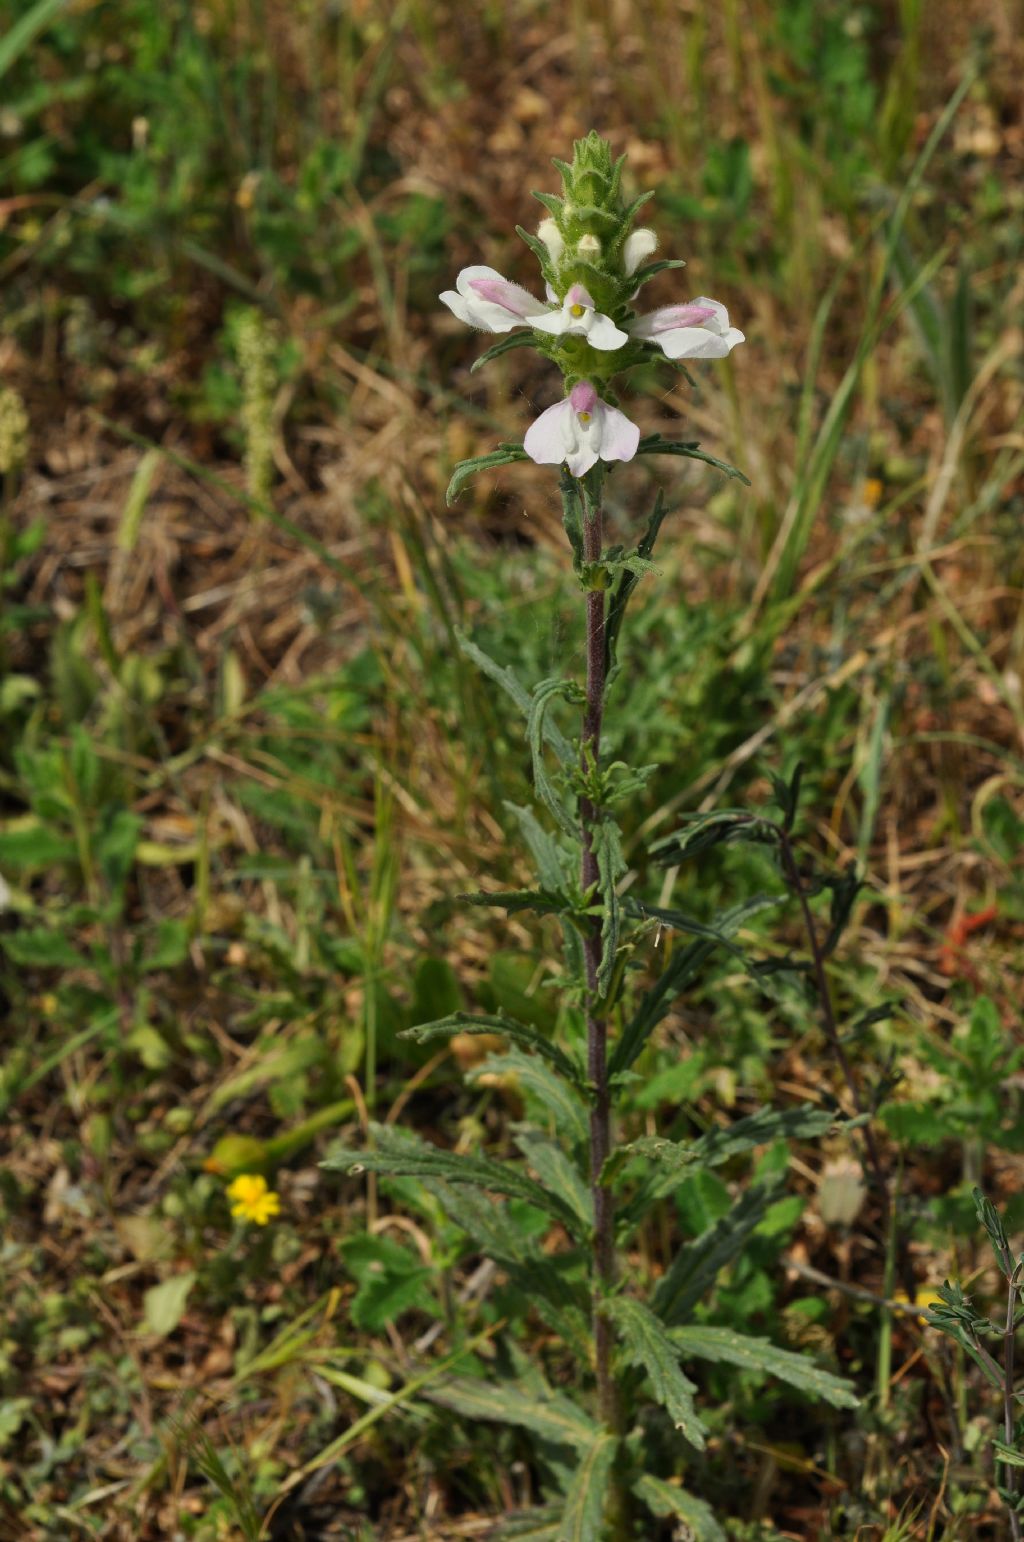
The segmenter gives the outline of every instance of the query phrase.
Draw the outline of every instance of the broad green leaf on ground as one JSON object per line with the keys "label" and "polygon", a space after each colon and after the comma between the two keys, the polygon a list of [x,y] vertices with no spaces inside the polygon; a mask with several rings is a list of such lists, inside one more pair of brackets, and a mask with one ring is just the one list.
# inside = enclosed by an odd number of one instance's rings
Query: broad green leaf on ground
{"label": "broad green leaf on ground", "polygon": [[558,1534],[559,1542],[600,1542],[603,1535],[603,1521],[610,1476],[618,1441],[610,1432],[602,1431],[587,1449],[582,1452],[579,1464],[568,1489],[560,1528]]}
{"label": "broad green leaf on ground", "polygon": [[781,1185],[755,1185],[745,1191],[733,1207],[701,1235],[680,1248],[669,1269],[657,1286],[653,1302],[654,1312],[664,1323],[671,1325],[683,1322],[703,1295],[712,1287],[721,1271],[733,1262],[741,1252],[749,1236],[764,1218],[769,1207],[780,1195]]}
{"label": "broad green leaf on ground", "polygon": [[606,1301],[603,1309],[614,1325],[629,1361],[646,1372],[656,1399],[667,1411],[676,1426],[698,1450],[704,1449],[705,1431],[693,1402],[696,1389],[678,1366],[681,1353],[669,1336],[664,1326],[647,1306],[631,1297],[619,1296]]}
{"label": "broad green leaf on ground", "polygon": [[681,1354],[719,1363],[725,1363],[747,1370],[761,1372],[786,1382],[809,1396],[839,1408],[855,1408],[860,1402],[852,1383],[821,1369],[807,1356],[776,1347],[767,1340],[742,1335],[729,1328],[689,1324],[669,1329],[669,1337]]}
{"label": "broad green leaf on ground", "polygon": [[143,1314],[145,1326],[148,1331],[163,1336],[168,1335],[178,1327],[184,1315],[189,1295],[196,1282],[196,1271],[188,1270],[170,1277],[146,1290],[143,1299]]}
{"label": "broad green leaf on ground", "polygon": [[557,1196],[551,1195],[519,1169],[508,1163],[498,1163],[484,1157],[461,1155],[430,1146],[382,1125],[370,1125],[375,1148],[360,1151],[343,1148],[334,1150],[319,1166],[330,1171],[342,1171],[354,1175],[368,1171],[399,1176],[440,1179],[522,1199],[546,1212],[571,1230],[577,1229],[578,1221],[574,1211]]}
{"label": "broad green leaf on ground", "polygon": [[548,1440],[587,1451],[601,1432],[585,1412],[567,1397],[550,1389],[538,1396],[533,1377],[528,1389],[514,1381],[480,1380],[458,1377],[439,1382],[424,1392],[425,1396],[465,1417],[526,1428]]}
{"label": "broad green leaf on ground", "polygon": [[654,1515],[660,1518],[679,1517],[690,1530],[696,1542],[727,1542],[726,1534],[715,1518],[710,1506],[704,1501],[689,1494],[683,1490],[651,1475],[645,1475],[634,1484],[632,1491]]}
{"label": "broad green leaf on ground", "polygon": [[523,1089],[538,1099],[553,1116],[556,1129],[574,1142],[586,1143],[588,1132],[588,1115],[586,1107],[574,1087],[556,1075],[536,1057],[513,1050],[508,1052],[491,1054],[468,1074],[468,1080],[476,1080],[483,1076],[513,1075]]}
{"label": "broad green leaf on ground", "polygon": [[441,1019],[401,1031],[398,1036],[422,1043],[437,1037],[453,1036],[457,1034],[500,1035],[523,1048],[531,1050],[547,1059],[560,1073],[576,1086],[583,1086],[581,1070],[558,1045],[529,1025],[500,1013],[492,1015],[466,1013],[459,1011]]}

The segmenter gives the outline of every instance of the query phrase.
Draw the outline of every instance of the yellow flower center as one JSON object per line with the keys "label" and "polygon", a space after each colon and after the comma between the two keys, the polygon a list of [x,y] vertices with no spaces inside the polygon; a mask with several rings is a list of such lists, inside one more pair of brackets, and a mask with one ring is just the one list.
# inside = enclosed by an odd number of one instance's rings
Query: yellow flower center
{"label": "yellow flower center", "polygon": [[592,414],[587,411],[581,411],[578,415],[578,419],[581,424],[585,426],[592,420]]}
{"label": "yellow flower center", "polygon": [[585,307],[578,303],[576,303],[570,306],[570,314],[575,318],[581,317],[584,313]]}

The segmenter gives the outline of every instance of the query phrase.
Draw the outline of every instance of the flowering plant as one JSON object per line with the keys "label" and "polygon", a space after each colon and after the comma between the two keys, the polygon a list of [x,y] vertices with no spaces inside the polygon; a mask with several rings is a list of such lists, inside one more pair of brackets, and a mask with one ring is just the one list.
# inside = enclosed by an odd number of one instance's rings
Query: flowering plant
{"label": "flowering plant", "polygon": [[[449,501],[479,469],[525,460],[559,467],[564,521],[585,606],[586,681],[550,678],[529,689],[466,637],[462,649],[525,715],[536,792],[551,825],[544,829],[532,809],[512,809],[539,874],[537,888],[473,895],[475,903],[557,918],[563,934],[567,983],[563,1043],[508,1015],[458,1013],[410,1031],[420,1041],[457,1034],[499,1034],[509,1047],[485,1061],[483,1070],[516,1075],[543,1118],[515,1129],[522,1163],[447,1152],[386,1126],[374,1126],[371,1150],[334,1152],[327,1167],[418,1177],[509,1280],[519,1284],[565,1351],[564,1390],[554,1390],[536,1365],[492,1384],[467,1376],[432,1381],[423,1394],[467,1416],[516,1425],[535,1436],[548,1489],[547,1502],[523,1521],[530,1537],[605,1542],[652,1534],[640,1516],[675,1517],[699,1540],[725,1542],[712,1508],[679,1485],[680,1468],[697,1462],[708,1434],[682,1361],[694,1357],[773,1374],[825,1401],[848,1407],[854,1400],[849,1384],[766,1341],[692,1322],[696,1303],[741,1250],[776,1194],[770,1183],[752,1186],[706,1236],[677,1250],[654,1287],[630,1259],[636,1237],[682,1178],[779,1138],[821,1134],[833,1124],[832,1113],[813,1106],[764,1111],[695,1139],[619,1138],[613,1121],[645,1045],[716,946],[739,952],[733,936],[764,896],[706,923],[620,892],[626,869],[617,810],[644,786],[648,769],[603,763],[601,744],[606,691],[628,602],[651,557],[666,512],[661,495],[633,549],[605,547],[602,490],[610,467],[651,453],[697,458],[745,482],[742,474],[690,443],[645,436],[621,409],[613,381],[641,364],[725,357],[743,339],[720,302],[702,297],[642,313],[633,306],[649,279],[682,262],[655,260],[656,236],[634,222],[649,194],[627,202],[622,191],[623,163],[597,133],[577,142],[572,163],[558,162],[564,193],[536,195],[548,211],[536,234],[518,231],[539,260],[545,301],[483,265],[466,268],[440,299],[459,320],[502,337],[478,363],[521,346],[533,346],[561,370],[563,397],[538,415],[520,444],[506,443],[455,468]],[[713,813],[662,844],[666,865],[679,863],[709,843],[746,838],[777,844],[785,862],[796,790],[783,788],[783,823]],[[646,937],[664,926],[686,935],[653,985],[637,994],[633,984]],[[542,1249],[484,1196],[523,1201],[548,1217],[553,1241]],[[551,708],[560,700],[582,709],[575,744],[555,725]]]}

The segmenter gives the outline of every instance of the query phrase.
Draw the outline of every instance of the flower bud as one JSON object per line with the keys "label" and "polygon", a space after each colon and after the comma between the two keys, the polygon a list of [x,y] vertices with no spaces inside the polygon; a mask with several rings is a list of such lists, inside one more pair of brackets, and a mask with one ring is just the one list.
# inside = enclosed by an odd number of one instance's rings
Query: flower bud
{"label": "flower bud", "polygon": [[625,274],[630,277],[642,263],[656,251],[658,242],[654,231],[648,228],[640,228],[630,234],[623,246],[623,262]]}
{"label": "flower bud", "polygon": [[577,251],[579,256],[591,261],[601,254],[601,241],[591,233],[582,235],[577,244]]}
{"label": "flower bud", "polygon": [[537,233],[539,238],[547,248],[552,263],[557,263],[564,249],[564,240],[554,218],[545,218],[539,226]]}

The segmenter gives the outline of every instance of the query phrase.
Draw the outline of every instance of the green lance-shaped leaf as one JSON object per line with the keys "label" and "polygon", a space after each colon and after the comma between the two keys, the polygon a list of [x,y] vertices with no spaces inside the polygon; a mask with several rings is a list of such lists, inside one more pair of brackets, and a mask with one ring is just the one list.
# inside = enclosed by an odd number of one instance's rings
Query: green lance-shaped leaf
{"label": "green lance-shaped leaf", "polygon": [[777,844],[779,837],[778,827],[770,820],[766,820],[741,809],[722,809],[691,817],[683,829],[660,840],[649,849],[654,862],[661,866],[673,865],[715,845],[737,842],[748,842],[756,844]]}
{"label": "green lance-shaped leaf", "polygon": [[640,1478],[633,1486],[632,1491],[657,1518],[677,1517],[683,1521],[696,1542],[727,1542],[726,1534],[716,1520],[710,1507],[706,1502],[667,1482],[648,1474]]}
{"label": "green lance-shaped leaf", "polygon": [[729,939],[739,931],[748,919],[769,906],[781,903],[781,896],[756,896],[718,916],[716,926],[712,928],[691,921],[677,912],[661,912],[655,907],[641,907],[634,902],[635,913],[663,917],[672,914],[692,928],[698,939],[695,943],[675,953],[665,971],[641,999],[636,1012],[617,1043],[609,1061],[609,1073],[614,1076],[628,1070],[643,1048],[650,1035],[669,1009],[673,1001],[692,982],[718,942],[731,947]]}
{"label": "green lance-shaped leaf", "polygon": [[543,757],[545,720],[548,709],[557,696],[576,701],[583,700],[578,686],[573,682],[558,678],[549,678],[539,683],[534,690],[528,721],[528,739],[532,757],[533,777],[536,791],[564,832],[573,837],[577,831],[573,816],[548,776]]}
{"label": "green lance-shaped leaf", "polygon": [[714,950],[714,944],[709,941],[697,941],[674,952],[668,965],[656,982],[642,997],[636,1011],[616,1043],[609,1060],[609,1075],[613,1077],[628,1071],[645,1046],[646,1042],[680,993],[690,985]]}
{"label": "green lance-shaped leaf", "polygon": [[836,1117],[828,1110],[805,1104],[782,1110],[765,1109],[726,1126],[716,1127],[694,1140],[678,1142],[655,1136],[645,1136],[620,1147],[609,1161],[604,1172],[619,1171],[631,1157],[644,1158],[654,1169],[653,1183],[658,1192],[668,1192],[696,1167],[713,1168],[736,1156],[780,1139],[815,1139],[833,1126]]}
{"label": "green lance-shaped leaf", "polygon": [[[456,629],[456,639],[462,652],[516,704],[525,719],[529,719],[533,704],[532,697],[510,668],[500,665],[460,630]],[[570,743],[553,722],[546,719],[544,726],[544,739],[560,760],[568,765],[575,757]]]}
{"label": "green lance-shaped leaf", "polygon": [[618,1440],[609,1432],[603,1430],[580,1456],[579,1463],[570,1483],[558,1535],[558,1542],[600,1542],[604,1534],[603,1522],[610,1478]]}
{"label": "green lance-shaped leaf", "polygon": [[614,968],[620,933],[620,904],[616,885],[626,869],[618,826],[609,817],[605,817],[592,832],[592,843],[598,866],[599,886],[602,903],[602,954],[598,971],[598,989],[603,996],[608,992]]}
{"label": "green lance-shaped leaf", "polygon": [[585,555],[583,533],[583,511],[578,482],[563,465],[560,477],[560,485],[563,507],[563,523],[573,555],[573,565],[575,573],[580,574],[585,564]]}
{"label": "green lance-shaped leaf", "polygon": [[375,1147],[364,1151],[347,1149],[335,1150],[320,1164],[324,1169],[352,1174],[369,1171],[392,1175],[440,1179],[522,1199],[544,1211],[574,1232],[579,1224],[576,1214],[562,1199],[551,1194],[510,1163],[499,1163],[483,1157],[460,1155],[429,1146],[383,1125],[371,1125]]}
{"label": "green lance-shaped leaf", "polygon": [[[492,360],[514,349],[526,346],[537,347],[537,334],[532,332],[514,331],[509,333],[492,346],[471,365],[470,373],[474,373]],[[451,502],[450,495],[447,502]],[[528,458],[524,456],[516,458]]]}
{"label": "green lance-shaped leaf", "polygon": [[521,889],[504,891],[475,891],[458,896],[463,902],[477,906],[504,909],[511,913],[529,911],[542,915],[564,915],[573,909],[569,900],[563,895],[540,890]]}
{"label": "green lance-shaped leaf", "polygon": [[536,1173],[546,1192],[555,1196],[574,1212],[577,1219],[573,1231],[580,1242],[589,1239],[594,1230],[594,1212],[591,1192],[572,1160],[558,1144],[535,1131],[521,1130],[515,1136],[516,1144]]}
{"label": "green lance-shaped leaf", "polygon": [[529,458],[521,445],[502,444],[495,450],[485,455],[469,458],[459,463],[455,469],[446,492],[446,504],[451,505],[469,479],[481,472],[525,460]]}
{"label": "green lance-shaped leaf", "polygon": [[556,1129],[574,1142],[585,1143],[588,1136],[588,1111],[573,1082],[567,1082],[536,1057],[517,1050],[492,1054],[468,1073],[471,1081],[483,1075],[491,1076],[512,1073],[523,1089],[538,1099],[552,1114]]}
{"label": "green lance-shaped leaf", "polygon": [[661,272],[671,269],[677,269],[687,266],[686,261],[681,259],[661,259],[639,268],[633,276],[631,282],[636,286],[640,286],[647,282]]}
{"label": "green lance-shaped leaf", "polygon": [[[552,835],[541,825],[532,808],[519,806],[507,801],[504,806],[515,818],[535,863],[542,887],[549,892],[561,892],[567,877],[560,849]],[[582,979],[584,970],[583,945],[580,934],[572,920],[563,917],[561,921],[567,973],[571,979]],[[578,866],[578,842],[574,833],[573,843],[575,861]]]}
{"label": "green lance-shaped leaf", "polygon": [[696,1357],[714,1363],[723,1363],[775,1377],[812,1397],[838,1408],[855,1408],[860,1401],[853,1384],[818,1367],[807,1356],[779,1348],[767,1340],[738,1334],[730,1328],[688,1324],[669,1329],[669,1337],[681,1355]]}
{"label": "green lance-shaped leaf", "polygon": [[515,1514],[505,1521],[494,1535],[498,1542],[560,1542],[560,1520],[563,1509],[559,1506],[544,1506]]}
{"label": "green lance-shaped leaf", "polygon": [[604,1303],[602,1310],[612,1321],[629,1362],[642,1368],[646,1373],[657,1401],[666,1409],[676,1426],[699,1451],[704,1448],[705,1430],[693,1403],[696,1389],[679,1367],[680,1352],[669,1337],[664,1325],[646,1305],[629,1297],[617,1296]]}
{"label": "green lance-shaped leaf", "polygon": [[637,451],[638,455],[653,454],[661,454],[696,459],[719,470],[729,477],[738,480],[746,486],[751,486],[749,479],[735,467],[700,450],[698,442],[682,442],[665,440],[660,434],[653,434],[641,439]]}
{"label": "green lance-shaped leaf", "polygon": [[698,1301],[711,1288],[721,1271],[732,1263],[743,1250],[750,1235],[763,1219],[768,1208],[781,1194],[781,1183],[755,1185],[745,1191],[733,1207],[700,1236],[682,1247],[656,1288],[652,1304],[656,1315],[669,1326],[685,1321]]}
{"label": "green lance-shaped leaf", "polygon": [[501,1266],[511,1287],[520,1292],[551,1330],[561,1338],[571,1354],[589,1364],[593,1351],[588,1315],[589,1301],[584,1288],[575,1286],[556,1263],[538,1252],[534,1241],[518,1231],[508,1211],[469,1187],[454,1187],[440,1180],[425,1180],[425,1187],[435,1196],[448,1218],[471,1238],[483,1254]]}
{"label": "green lance-shaped leaf", "polygon": [[401,1031],[398,1036],[422,1043],[441,1037],[450,1037],[458,1034],[483,1035],[497,1034],[522,1047],[544,1057],[573,1085],[582,1089],[585,1084],[581,1069],[563,1050],[530,1026],[503,1014],[470,1014],[458,1011],[444,1018]]}
{"label": "green lance-shaped leaf", "polygon": [[[642,575],[641,571],[625,568],[619,572],[615,583],[609,594],[605,630],[605,658],[606,674],[610,675],[615,663],[617,642],[629,600]],[[665,506],[663,492],[659,489],[652,514],[645,533],[636,547],[636,556],[643,563],[649,562],[662,524],[668,511]]]}
{"label": "green lance-shaped leaf", "polygon": [[428,1398],[466,1417],[525,1428],[550,1441],[582,1451],[588,1450],[601,1432],[585,1412],[567,1397],[548,1388],[538,1393],[537,1377],[531,1376],[528,1386],[509,1380],[478,1381],[467,1378],[452,1378],[423,1391]]}

